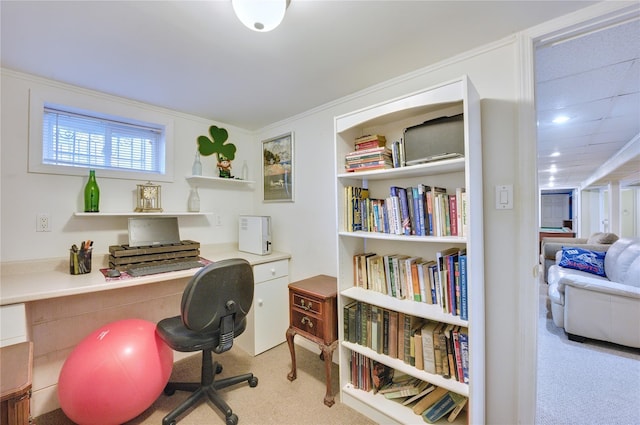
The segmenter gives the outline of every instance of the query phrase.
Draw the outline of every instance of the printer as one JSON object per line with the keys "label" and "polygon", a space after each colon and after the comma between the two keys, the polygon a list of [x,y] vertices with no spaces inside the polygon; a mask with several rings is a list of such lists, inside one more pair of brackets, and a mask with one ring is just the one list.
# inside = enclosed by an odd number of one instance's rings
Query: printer
{"label": "printer", "polygon": [[271,230],[271,216],[261,216],[239,215],[239,222],[238,249],[241,251],[259,255],[266,255],[272,253]]}

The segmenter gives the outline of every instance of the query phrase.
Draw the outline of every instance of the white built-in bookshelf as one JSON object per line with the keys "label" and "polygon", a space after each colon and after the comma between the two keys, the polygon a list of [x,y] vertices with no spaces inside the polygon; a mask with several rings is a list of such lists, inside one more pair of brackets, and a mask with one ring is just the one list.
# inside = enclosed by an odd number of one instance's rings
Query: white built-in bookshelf
{"label": "white built-in bookshelf", "polygon": [[[339,116],[335,118],[335,160],[336,164],[338,287],[340,394],[342,402],[381,423],[417,424],[425,421],[410,408],[372,392],[356,388],[352,382],[351,363],[354,352],[425,381],[429,382],[469,398],[466,408],[454,423],[483,423],[485,419],[485,376],[483,218],[480,104],[478,96],[467,76],[458,79],[398,98]],[[469,351],[468,384],[460,382],[453,376],[447,379],[440,375],[429,373],[404,361],[350,340],[345,333],[344,322],[349,320],[344,308],[355,301],[424,320],[436,321],[467,328]],[[467,226],[465,236],[406,236],[373,231],[357,231],[347,228],[351,201],[345,193],[348,187],[367,188],[370,198],[387,198],[391,186],[414,187],[421,184],[446,188],[448,193],[455,194],[457,188],[465,188]],[[354,255],[370,252],[382,256],[396,254],[436,260],[436,254],[449,248],[467,250],[467,288],[468,316],[465,321],[458,315],[445,312],[441,306],[397,297],[378,291],[359,287],[355,284]],[[353,151],[355,138],[369,134],[385,135],[387,146],[403,137],[403,129],[443,116],[464,115],[465,157],[391,169],[354,172],[345,172],[345,155]]]}

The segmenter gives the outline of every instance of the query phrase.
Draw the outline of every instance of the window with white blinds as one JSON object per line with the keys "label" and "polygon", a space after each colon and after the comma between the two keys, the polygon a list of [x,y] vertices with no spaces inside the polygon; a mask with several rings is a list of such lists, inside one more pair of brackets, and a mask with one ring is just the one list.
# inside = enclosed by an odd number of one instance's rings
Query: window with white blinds
{"label": "window with white blinds", "polygon": [[110,118],[87,111],[65,110],[58,106],[45,105],[43,116],[42,163],[50,165],[83,167],[119,171],[133,171],[163,174],[165,170],[165,143],[164,126]]}

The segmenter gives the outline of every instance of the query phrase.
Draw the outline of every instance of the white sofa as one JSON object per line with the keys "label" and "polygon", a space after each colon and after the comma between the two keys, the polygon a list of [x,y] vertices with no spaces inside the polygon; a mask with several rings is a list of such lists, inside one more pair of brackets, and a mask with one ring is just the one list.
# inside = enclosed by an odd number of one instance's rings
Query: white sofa
{"label": "white sofa", "polygon": [[640,238],[622,238],[612,244],[606,252],[604,263],[605,277],[573,269],[558,266],[563,251],[557,252],[556,263],[549,268],[547,279],[549,284],[548,293],[551,303],[552,316],[555,325],[563,328],[571,340],[583,341],[588,338],[606,341],[627,346],[640,348]]}

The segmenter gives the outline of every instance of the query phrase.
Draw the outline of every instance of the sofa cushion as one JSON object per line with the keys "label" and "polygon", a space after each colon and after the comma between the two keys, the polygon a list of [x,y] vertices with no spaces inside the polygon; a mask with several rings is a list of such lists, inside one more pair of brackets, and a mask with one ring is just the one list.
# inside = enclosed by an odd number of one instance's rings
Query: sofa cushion
{"label": "sofa cushion", "polygon": [[640,262],[633,264],[640,256],[640,238],[622,238],[615,242],[607,252],[605,260],[605,270],[608,278],[612,281],[635,286],[640,286],[640,277],[637,270],[640,266]]}
{"label": "sofa cushion", "polygon": [[598,276],[606,277],[604,263],[606,252],[593,251],[575,247],[563,247],[559,266],[578,270],[594,274]]}
{"label": "sofa cushion", "polygon": [[617,235],[613,233],[596,232],[589,237],[587,241],[588,244],[611,244],[615,242],[619,239]]}

